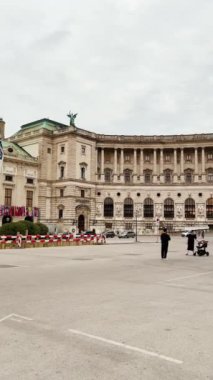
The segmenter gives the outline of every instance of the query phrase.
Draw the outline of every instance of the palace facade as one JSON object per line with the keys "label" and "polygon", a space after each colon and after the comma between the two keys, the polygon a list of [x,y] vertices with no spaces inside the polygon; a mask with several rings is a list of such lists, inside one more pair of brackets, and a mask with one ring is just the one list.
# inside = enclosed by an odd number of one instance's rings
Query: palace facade
{"label": "palace facade", "polygon": [[32,156],[17,144],[4,139],[5,125],[4,121],[0,118],[0,141],[1,139],[4,155],[3,166],[0,172],[0,225],[8,222],[22,220],[24,219],[37,221],[39,217],[38,200],[38,180],[39,166],[38,159]]}
{"label": "palace facade", "polygon": [[[43,119],[22,126],[19,131],[4,142],[6,144],[14,144],[28,154],[28,166],[31,161],[35,176],[33,199],[40,210],[39,219],[53,230],[72,230],[73,226],[77,226],[79,230],[94,229],[98,232],[110,229],[121,231],[125,229],[135,229],[137,224],[138,233],[142,233],[146,229],[151,229],[158,221],[172,230],[181,229],[185,226],[203,225],[207,224],[213,227],[213,134],[206,134],[147,136],[148,135],[134,136],[106,135],[94,133],[78,128],[73,125],[66,125],[47,119]],[[24,169],[25,179],[29,177]],[[4,170],[7,168],[4,161]]]}

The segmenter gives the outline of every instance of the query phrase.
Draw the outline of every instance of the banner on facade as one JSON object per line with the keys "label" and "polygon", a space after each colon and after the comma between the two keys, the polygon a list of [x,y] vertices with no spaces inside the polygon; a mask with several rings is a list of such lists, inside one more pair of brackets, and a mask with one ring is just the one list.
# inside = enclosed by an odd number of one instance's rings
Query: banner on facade
{"label": "banner on facade", "polygon": [[3,151],[2,141],[0,139],[0,173],[2,171],[3,163],[4,154]]}

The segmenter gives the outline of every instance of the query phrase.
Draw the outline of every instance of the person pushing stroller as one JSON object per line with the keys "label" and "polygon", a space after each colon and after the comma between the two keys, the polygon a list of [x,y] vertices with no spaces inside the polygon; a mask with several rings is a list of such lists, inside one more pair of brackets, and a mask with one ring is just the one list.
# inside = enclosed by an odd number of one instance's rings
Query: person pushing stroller
{"label": "person pushing stroller", "polygon": [[187,245],[187,250],[186,255],[190,255],[189,254],[191,251],[193,255],[195,252],[195,241],[197,238],[196,233],[195,235],[194,231],[190,231],[187,237],[188,238]]}

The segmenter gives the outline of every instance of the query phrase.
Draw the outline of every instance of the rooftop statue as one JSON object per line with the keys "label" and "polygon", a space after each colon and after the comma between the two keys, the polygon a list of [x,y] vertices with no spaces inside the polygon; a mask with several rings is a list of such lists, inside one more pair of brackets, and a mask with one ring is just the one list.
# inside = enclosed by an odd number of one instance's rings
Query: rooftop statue
{"label": "rooftop statue", "polygon": [[75,120],[77,116],[77,112],[76,114],[71,113],[71,110],[68,115],[67,113],[67,115],[70,120],[70,125],[74,125],[75,127]]}

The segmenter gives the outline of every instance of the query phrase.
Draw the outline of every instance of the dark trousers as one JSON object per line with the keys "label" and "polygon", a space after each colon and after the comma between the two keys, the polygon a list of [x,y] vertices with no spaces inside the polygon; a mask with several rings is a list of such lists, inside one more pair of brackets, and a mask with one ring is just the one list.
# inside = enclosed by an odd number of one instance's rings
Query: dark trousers
{"label": "dark trousers", "polygon": [[161,257],[162,259],[167,257],[168,247],[168,243],[163,243],[161,246]]}

